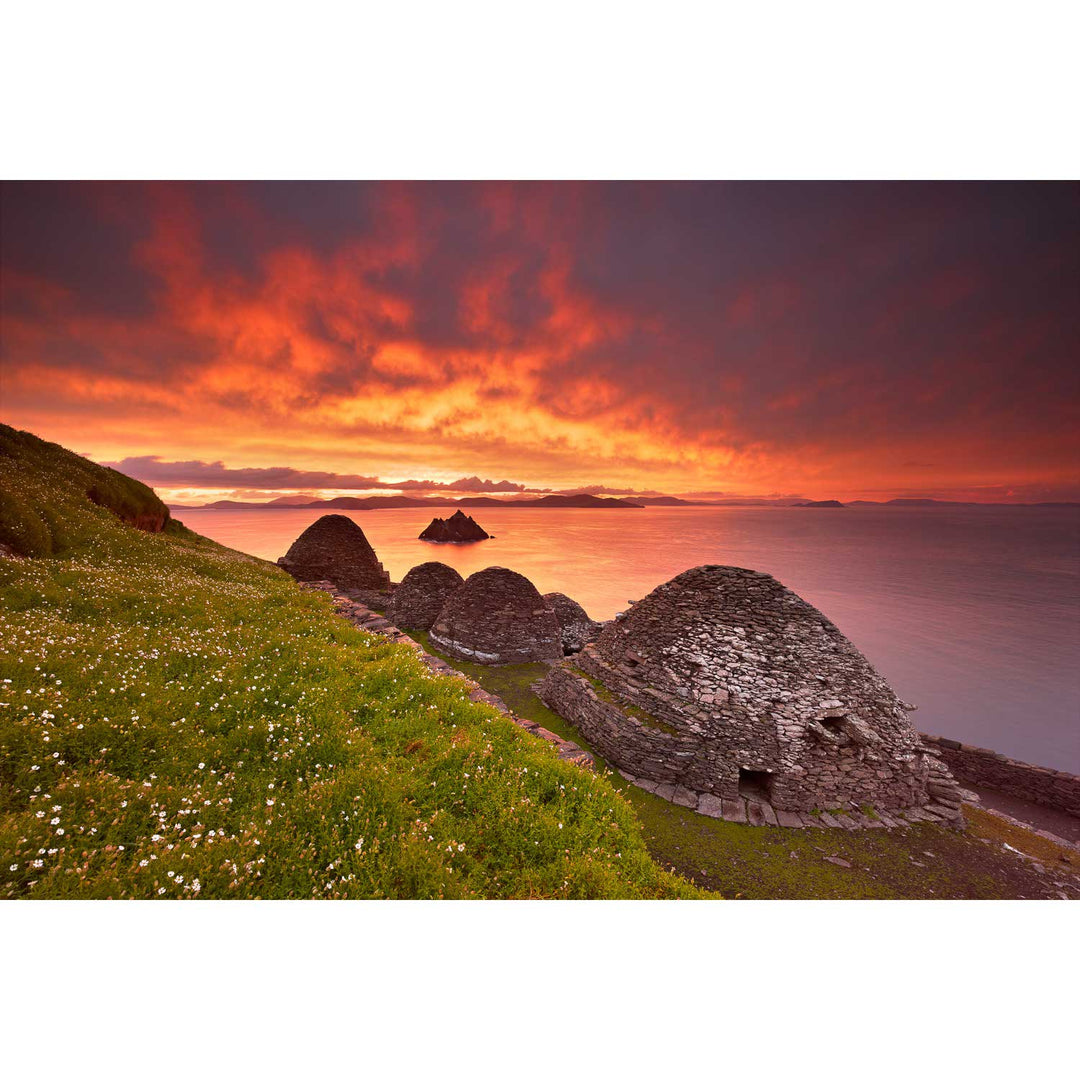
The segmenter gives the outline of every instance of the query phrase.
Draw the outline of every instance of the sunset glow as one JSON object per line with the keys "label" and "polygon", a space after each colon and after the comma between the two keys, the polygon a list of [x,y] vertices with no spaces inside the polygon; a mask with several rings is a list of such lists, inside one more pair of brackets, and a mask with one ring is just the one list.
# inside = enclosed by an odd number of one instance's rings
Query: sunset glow
{"label": "sunset glow", "polygon": [[1076,405],[1080,383],[1080,197],[1074,184],[5,184],[3,190],[1,408],[4,420],[147,480],[169,499],[389,493],[514,493],[551,490],[860,499],[913,495],[995,502],[1080,499]]}

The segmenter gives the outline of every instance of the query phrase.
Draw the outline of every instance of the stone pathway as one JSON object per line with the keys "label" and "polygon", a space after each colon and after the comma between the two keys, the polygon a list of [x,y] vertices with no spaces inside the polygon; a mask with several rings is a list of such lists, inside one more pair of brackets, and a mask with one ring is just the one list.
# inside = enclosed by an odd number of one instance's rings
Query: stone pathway
{"label": "stone pathway", "polygon": [[956,815],[945,808],[930,806],[889,811],[873,810],[873,816],[857,810],[808,813],[797,813],[774,809],[769,803],[753,798],[720,798],[711,794],[695,792],[677,785],[661,784],[634,776],[620,769],[619,773],[628,781],[645,791],[706,816],[740,824],[793,828],[864,829],[887,828],[903,828],[922,823],[957,825]]}
{"label": "stone pathway", "polygon": [[590,769],[596,767],[593,755],[575,743],[564,739],[533,722],[515,715],[499,697],[486,691],[473,680],[441,659],[428,653],[423,646],[366,605],[338,592],[330,582],[308,582],[301,587],[329,593],[337,613],[360,629],[382,635],[392,642],[410,647],[419,654],[419,658],[427,668],[436,674],[460,679],[469,686],[468,699],[493,706],[519,727],[553,745],[559,758]]}

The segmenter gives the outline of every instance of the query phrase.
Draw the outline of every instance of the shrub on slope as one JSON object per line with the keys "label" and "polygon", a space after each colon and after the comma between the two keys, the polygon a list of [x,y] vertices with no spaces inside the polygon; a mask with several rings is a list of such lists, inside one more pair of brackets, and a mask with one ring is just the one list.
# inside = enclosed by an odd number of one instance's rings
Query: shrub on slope
{"label": "shrub on slope", "polygon": [[607,781],[566,763],[489,707],[469,702],[460,682],[431,676],[411,651],[355,629],[333,615],[326,597],[303,591],[280,569],[190,535],[140,533],[86,498],[80,461],[57,447],[6,444],[0,492],[49,521],[51,542],[62,536],[64,556],[0,560],[0,897],[617,897],[697,895],[687,883],[660,870],[648,857],[634,813]]}

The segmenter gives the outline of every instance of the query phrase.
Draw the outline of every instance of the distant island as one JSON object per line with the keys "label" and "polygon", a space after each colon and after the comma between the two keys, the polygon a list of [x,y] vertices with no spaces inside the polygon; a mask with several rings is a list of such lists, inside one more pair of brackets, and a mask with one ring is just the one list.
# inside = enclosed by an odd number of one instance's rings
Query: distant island
{"label": "distant island", "polygon": [[573,495],[548,495],[533,499],[501,499],[488,496],[473,496],[456,499],[444,497],[421,498],[402,495],[359,497],[342,496],[327,500],[313,499],[301,496],[284,496],[266,503],[220,500],[199,506],[176,504],[177,509],[324,509],[372,510],[379,509],[451,507],[489,507],[510,506],[516,508],[595,508],[599,509],[630,508],[641,509],[644,502],[618,498],[605,498],[587,494]]}
{"label": "distant island", "polygon": [[605,497],[584,493],[574,494],[550,494],[532,498],[502,498],[490,496],[468,496],[457,498],[442,496],[421,497],[405,495],[341,496],[329,499],[319,499],[304,495],[285,495],[266,502],[258,502],[223,499],[203,504],[168,503],[169,510],[262,510],[317,509],[362,511],[382,509],[490,507],[539,508],[639,509],[653,507],[804,508],[849,508],[886,506],[914,508],[937,507],[1024,507],[1067,508],[1080,507],[1080,502],[986,503],[939,500],[931,498],[897,498],[886,501],[854,500],[845,504],[835,499],[811,500],[792,497],[771,499],[759,497],[712,499],[686,499],[674,496],[634,496],[630,498]]}
{"label": "distant island", "polygon": [[490,535],[470,516],[465,515],[460,509],[446,519],[436,517],[419,536],[420,540],[437,543],[470,543],[489,539]]}

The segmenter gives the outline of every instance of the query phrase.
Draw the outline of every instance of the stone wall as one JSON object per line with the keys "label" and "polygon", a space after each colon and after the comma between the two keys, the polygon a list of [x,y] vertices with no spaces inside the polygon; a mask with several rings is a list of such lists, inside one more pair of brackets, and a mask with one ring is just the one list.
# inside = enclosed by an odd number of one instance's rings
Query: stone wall
{"label": "stone wall", "polygon": [[1032,802],[1080,816],[1080,777],[1070,774],[1010,759],[990,750],[972,746],[937,736],[922,734],[923,744],[938,751],[942,759],[956,778],[962,783],[990,787]]}
{"label": "stone wall", "polygon": [[555,613],[560,629],[563,652],[569,654],[578,652],[600,632],[601,625],[590,618],[581,605],[568,596],[559,592],[552,592],[543,595],[543,599]]}
{"label": "stone wall", "polygon": [[328,593],[338,614],[357,627],[368,632],[380,635],[397,644],[405,645],[414,650],[426,667],[436,675],[452,677],[466,683],[469,700],[493,706],[517,726],[538,737],[553,746],[559,758],[589,769],[595,769],[595,761],[591,753],[572,741],[564,739],[535,723],[513,713],[501,698],[485,690],[477,683],[439,658],[431,655],[415,640],[364,604],[341,592],[328,580],[306,583],[302,583],[301,587]]}
{"label": "stone wall", "polygon": [[572,719],[574,726],[603,757],[631,773],[661,782],[682,783],[688,757],[696,753],[698,740],[685,736],[680,739],[624,713],[617,705],[600,697],[589,681],[568,663],[553,668],[536,690],[543,703],[561,716]]}

